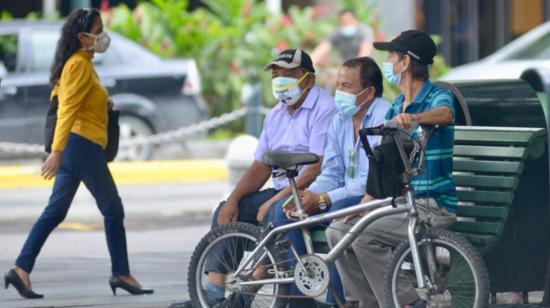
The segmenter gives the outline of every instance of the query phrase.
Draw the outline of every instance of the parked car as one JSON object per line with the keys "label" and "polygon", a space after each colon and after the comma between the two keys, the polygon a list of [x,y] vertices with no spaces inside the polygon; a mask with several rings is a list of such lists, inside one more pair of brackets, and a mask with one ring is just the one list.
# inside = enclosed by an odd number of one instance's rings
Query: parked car
{"label": "parked car", "polygon": [[[110,47],[106,53],[94,55],[93,61],[97,72],[103,84],[108,90],[116,108],[120,110],[121,140],[131,137],[145,136],[174,129],[196,123],[208,117],[206,105],[200,94],[201,86],[199,73],[195,61],[191,59],[163,60],[134,42],[116,33],[108,32],[112,39]],[[10,21],[0,23],[0,77],[2,81],[0,89],[0,141],[6,141],[22,143],[43,143],[43,131],[51,88],[48,83],[50,67],[60,33],[61,23],[18,21]],[[119,154],[120,159],[143,160],[151,158],[154,146],[148,144],[123,150]]]}
{"label": "parked car", "polygon": [[484,59],[461,66],[456,67],[448,73],[441,77],[442,80],[450,80],[454,81],[465,80],[492,79],[518,79],[524,71],[530,68],[543,68],[550,69],[550,22],[546,22],[519,37]]}

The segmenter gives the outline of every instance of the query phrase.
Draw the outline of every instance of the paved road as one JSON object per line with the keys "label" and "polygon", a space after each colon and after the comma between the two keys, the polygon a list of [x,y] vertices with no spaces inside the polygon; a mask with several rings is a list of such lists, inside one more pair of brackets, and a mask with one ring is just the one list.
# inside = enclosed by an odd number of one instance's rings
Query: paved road
{"label": "paved road", "polygon": [[[193,248],[208,228],[211,209],[223,195],[226,183],[215,182],[199,184],[180,184],[118,187],[125,206],[128,246],[132,271],[145,286],[155,288],[155,294],[150,296],[128,296],[122,291],[121,296],[113,297],[107,283],[110,272],[110,262],[101,223],[101,217],[92,198],[82,186],[72,206],[63,228],[54,231],[42,251],[32,276],[34,289],[46,295],[46,299],[31,301],[21,299],[13,288],[0,291],[0,307],[81,307],[86,306],[109,307],[165,307],[176,301],[187,299],[186,283],[187,267]],[[11,266],[32,224],[41,211],[50,193],[49,189],[0,190],[0,272],[4,272]]]}
{"label": "paved road", "polygon": [[[187,298],[187,265],[194,246],[202,234],[206,233],[208,229],[206,224],[151,231],[128,231],[128,243],[132,273],[137,277],[144,286],[154,288],[155,294],[147,296],[131,296],[120,290],[118,296],[113,296],[107,282],[110,272],[110,263],[102,231],[81,232],[67,231],[55,231],[44,248],[33,272],[33,287],[37,292],[45,294],[45,299],[37,300],[22,300],[13,288],[0,291],[0,307],[159,307],[166,307],[174,302],[181,301]],[[8,269],[24,238],[23,234],[0,235],[0,242],[10,248],[1,251],[0,259],[0,268]]]}

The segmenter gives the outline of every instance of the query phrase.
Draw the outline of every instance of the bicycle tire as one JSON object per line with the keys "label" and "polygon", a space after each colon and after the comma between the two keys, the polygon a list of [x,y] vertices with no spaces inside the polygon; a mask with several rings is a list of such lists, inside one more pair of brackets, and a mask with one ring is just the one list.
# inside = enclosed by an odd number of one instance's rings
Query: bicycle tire
{"label": "bicycle tire", "polygon": [[[236,222],[219,226],[213,229],[203,237],[193,252],[188,269],[188,291],[194,307],[210,307],[202,291],[201,280],[203,277],[203,271],[202,267],[206,261],[206,254],[210,253],[212,247],[218,243],[231,237],[238,237],[250,239],[257,245],[261,238],[261,231],[259,227],[251,224],[240,222]],[[273,302],[268,305],[254,305],[251,307],[262,307],[279,308],[284,307],[286,301],[273,295]],[[276,295],[286,295],[288,288],[284,285],[278,285]],[[266,248],[268,252],[268,256],[271,262],[277,263],[276,254]],[[228,298],[227,293],[226,291],[226,298]]]}
{"label": "bicycle tire", "polygon": [[[433,228],[420,231],[417,237],[420,259],[424,262],[422,247],[433,248],[434,256],[438,265],[438,271],[448,270],[445,277],[440,278],[435,284],[439,287],[447,285],[449,289],[445,294],[440,290],[435,290],[442,296],[447,295],[451,297],[450,303],[445,304],[431,303],[427,301],[427,307],[463,307],[484,308],[489,307],[490,286],[488,274],[484,262],[477,250],[466,239],[451,231],[444,229]],[[397,246],[386,268],[384,283],[386,307],[402,307],[408,303],[399,303],[397,280],[407,273],[414,274],[409,242],[405,241]],[[473,305],[467,302],[468,298],[463,294],[470,294],[473,290],[465,284],[471,280],[470,275],[472,275],[475,289]],[[428,285],[426,293],[434,292],[434,287],[430,290]],[[424,265],[423,270],[426,277],[428,270]],[[464,265],[470,269],[470,273],[466,273]],[[414,285],[416,276],[409,281]],[[459,296],[459,291],[466,292]],[[459,257],[464,259],[461,264]],[[465,285],[459,285],[463,280]],[[419,295],[420,299],[426,299]],[[422,293],[415,290],[417,294]],[[432,246],[427,246],[429,242]]]}

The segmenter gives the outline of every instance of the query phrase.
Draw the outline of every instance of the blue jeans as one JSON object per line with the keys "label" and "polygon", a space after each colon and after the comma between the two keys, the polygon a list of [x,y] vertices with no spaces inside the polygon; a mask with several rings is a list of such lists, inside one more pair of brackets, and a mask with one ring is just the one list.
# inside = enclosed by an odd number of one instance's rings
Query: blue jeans
{"label": "blue jeans", "polygon": [[[272,189],[264,190],[252,193],[242,198],[238,205],[239,208],[237,221],[255,224],[261,223],[266,224],[273,220],[273,205],[265,216],[262,222],[257,221],[257,216],[259,208],[266,202],[277,194],[280,190]],[[212,255],[207,258],[205,266],[205,271],[207,272],[211,271],[223,274],[227,274],[229,270],[228,265],[242,258],[243,249],[237,249],[237,256],[232,256],[224,247],[223,243],[219,242],[212,250]],[[211,228],[214,228],[218,226],[217,220],[219,215],[219,213],[225,202],[222,202],[216,209],[212,218]],[[236,260],[232,260],[232,257],[236,257]]]}
{"label": "blue jeans", "polygon": [[129,270],[125,230],[123,222],[124,216],[124,209],[115,184],[108,168],[106,159],[103,150],[100,146],[81,136],[71,133],[61,159],[61,164],[56,174],[53,190],[47,206],[33,227],[16,261],[17,266],[30,273],[34,266],[37,257],[48,236],[65,218],[80,183],[83,182],[95,199],[98,207],[103,216],[108,248],[111,258],[113,275],[129,275]]}
{"label": "blue jeans", "polygon": [[[294,229],[287,232],[285,235],[290,241],[299,255],[303,255],[307,253],[301,229]],[[282,205],[287,198],[278,201],[273,205],[274,209],[274,220],[275,226],[279,226],[291,223],[292,221],[287,218],[283,210]],[[342,284],[335,265],[331,265],[331,284],[333,289],[342,303],[345,301],[344,297]],[[336,202],[329,208],[328,212],[332,212],[341,209],[354,205],[359,204],[363,196],[353,196]],[[299,291],[293,283],[289,289],[289,295],[300,295]],[[295,262],[295,257],[290,251],[286,259],[290,260],[288,266],[294,266]],[[328,291],[327,300],[332,303],[334,303],[334,298],[332,292]]]}

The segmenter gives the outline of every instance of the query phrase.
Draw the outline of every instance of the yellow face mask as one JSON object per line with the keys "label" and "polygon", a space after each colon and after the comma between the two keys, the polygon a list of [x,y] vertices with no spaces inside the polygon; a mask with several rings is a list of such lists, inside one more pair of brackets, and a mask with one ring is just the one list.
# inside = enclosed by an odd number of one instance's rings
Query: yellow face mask
{"label": "yellow face mask", "polygon": [[295,104],[303,94],[306,91],[301,89],[299,85],[306,77],[310,73],[306,73],[299,79],[292,78],[286,77],[277,77],[272,79],[272,91],[275,98],[279,101],[288,106]]}

